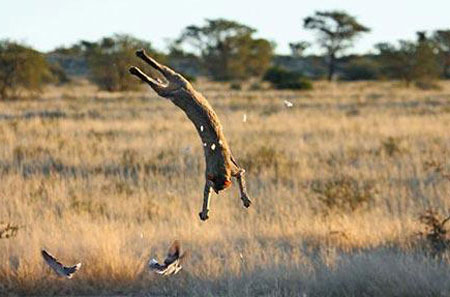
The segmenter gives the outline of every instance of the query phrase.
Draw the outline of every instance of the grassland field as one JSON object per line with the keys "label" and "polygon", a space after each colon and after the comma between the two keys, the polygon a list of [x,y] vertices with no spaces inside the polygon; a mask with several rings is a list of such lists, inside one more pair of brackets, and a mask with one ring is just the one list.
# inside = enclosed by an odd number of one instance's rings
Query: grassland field
{"label": "grassland field", "polygon": [[[420,234],[426,227],[418,217],[431,207],[443,216],[450,215],[450,82],[440,81],[441,89],[425,91],[403,87],[395,82],[315,83],[313,91],[232,90],[225,85],[199,81],[196,86],[216,109],[231,147],[240,165],[246,169],[247,184],[254,203],[249,209],[243,209],[236,186],[213,198],[209,221],[203,222],[197,217],[201,208],[205,167],[201,142],[192,124],[178,108],[148,88],[138,92],[105,93],[82,80],[62,87],[51,87],[27,100],[0,101],[0,229],[9,229],[0,240],[0,296],[61,296],[65,295],[88,296],[450,296],[450,250],[441,249],[438,256],[432,243]],[[148,272],[147,263],[151,256],[163,257],[170,243],[176,238],[190,254],[182,271],[174,277],[162,278]],[[81,270],[70,280],[57,279],[45,265],[39,253],[44,247],[68,264],[82,262]],[[292,108],[285,107],[284,100],[293,102]]]}

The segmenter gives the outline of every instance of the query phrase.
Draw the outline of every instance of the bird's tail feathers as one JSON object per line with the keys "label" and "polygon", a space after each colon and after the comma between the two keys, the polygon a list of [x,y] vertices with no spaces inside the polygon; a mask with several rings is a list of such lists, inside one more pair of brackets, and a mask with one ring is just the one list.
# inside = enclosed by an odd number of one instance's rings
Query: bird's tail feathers
{"label": "bird's tail feathers", "polygon": [[71,278],[73,274],[79,270],[82,264],[80,263],[77,264],[69,267],[64,268],[66,269],[65,270],[67,274],[68,278]]}

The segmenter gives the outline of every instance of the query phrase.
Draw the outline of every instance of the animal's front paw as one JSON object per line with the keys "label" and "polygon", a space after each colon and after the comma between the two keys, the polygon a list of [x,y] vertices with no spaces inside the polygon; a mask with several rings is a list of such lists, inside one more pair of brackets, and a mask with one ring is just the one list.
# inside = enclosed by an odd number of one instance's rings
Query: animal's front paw
{"label": "animal's front paw", "polygon": [[203,211],[199,213],[200,219],[203,221],[207,221],[205,220],[209,219],[208,213],[207,212],[203,212]]}
{"label": "animal's front paw", "polygon": [[245,208],[251,207],[250,206],[252,202],[248,197],[247,195],[243,195],[241,198],[242,201]]}

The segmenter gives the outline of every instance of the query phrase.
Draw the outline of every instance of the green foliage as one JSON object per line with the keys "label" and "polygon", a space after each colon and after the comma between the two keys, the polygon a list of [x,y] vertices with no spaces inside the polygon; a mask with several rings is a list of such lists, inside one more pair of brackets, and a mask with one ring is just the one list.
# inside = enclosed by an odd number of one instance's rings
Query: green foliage
{"label": "green foliage", "polygon": [[49,68],[51,75],[48,82],[59,84],[62,84],[70,82],[70,79],[62,67],[58,62],[55,62],[51,63],[47,63],[49,64]]}
{"label": "green foliage", "polygon": [[154,57],[161,60],[161,56],[156,53],[152,48],[150,43],[140,40],[128,35],[119,35],[117,34],[111,37],[106,37],[97,42],[90,42],[82,41],[81,46],[82,50],[86,56],[88,62],[90,73],[90,79],[103,90],[112,91],[123,91],[137,89],[140,82],[129,75],[128,70],[129,66],[133,64],[139,64],[143,66],[135,57],[135,51],[140,48],[144,48]]}
{"label": "green foliage", "polygon": [[311,81],[305,78],[299,73],[286,70],[280,67],[272,67],[264,74],[263,80],[271,82],[276,89],[292,89],[305,90],[309,90],[313,88]]}
{"label": "green foliage", "polygon": [[432,81],[438,78],[439,74],[439,67],[434,45],[431,41],[426,38],[424,33],[418,32],[419,38],[417,42],[405,41],[400,41],[398,46],[387,43],[382,43],[375,45],[378,50],[381,64],[381,73],[387,77],[393,79],[401,79],[408,85],[415,81],[418,86],[424,85],[428,86],[433,85]]}
{"label": "green foliage", "polygon": [[294,57],[298,58],[303,56],[304,52],[307,48],[311,46],[311,45],[309,42],[305,41],[299,41],[301,42],[289,43],[289,46],[291,51],[291,55]]}
{"label": "green foliage", "polygon": [[370,29],[357,22],[355,17],[351,16],[344,12],[338,11],[325,11],[323,12],[316,12],[314,16],[306,17],[303,24],[305,29],[314,30],[318,32],[318,42],[320,46],[326,50],[328,58],[328,80],[332,79],[335,71],[337,55],[346,49],[352,46],[354,39],[362,33],[371,31]]}
{"label": "green foliage", "polygon": [[0,41],[0,99],[5,99],[9,97],[15,97],[22,88],[30,91],[39,91],[45,82],[49,80],[51,76],[49,66],[42,54],[24,45],[6,40]]}
{"label": "green foliage", "polygon": [[186,28],[177,42],[181,44],[187,43],[194,47],[200,54],[203,64],[212,78],[216,80],[223,81],[237,79],[245,79],[249,77],[258,76],[262,75],[269,66],[273,53],[273,45],[268,41],[264,39],[256,39],[251,36],[256,30],[236,22],[223,19],[217,19],[215,20],[206,20],[205,26],[197,26],[193,25]]}
{"label": "green foliage", "polygon": [[367,80],[373,80],[377,78],[379,74],[379,64],[372,59],[365,57],[357,57],[350,60],[348,64],[344,67],[343,72],[343,78],[350,81]]}
{"label": "green foliage", "polygon": [[415,57],[415,62],[413,70],[416,82],[422,83],[424,82],[426,83],[434,80],[439,77],[440,71],[437,56],[435,53],[435,46],[432,41],[426,38],[425,33],[421,32],[418,32],[418,41],[416,46]]}
{"label": "green foliage", "polygon": [[380,59],[381,65],[381,74],[388,78],[401,79],[405,81],[409,85],[414,78],[414,72],[413,74],[416,47],[415,43],[408,41],[400,41],[398,48],[394,45],[387,43],[380,43],[375,46],[379,52]]}
{"label": "green foliage", "polygon": [[242,84],[239,82],[234,82],[230,84],[230,89],[233,90],[242,90]]}
{"label": "green foliage", "polygon": [[433,33],[432,40],[438,51],[439,55],[439,62],[442,68],[442,76],[446,78],[450,78],[450,30],[438,30]]}

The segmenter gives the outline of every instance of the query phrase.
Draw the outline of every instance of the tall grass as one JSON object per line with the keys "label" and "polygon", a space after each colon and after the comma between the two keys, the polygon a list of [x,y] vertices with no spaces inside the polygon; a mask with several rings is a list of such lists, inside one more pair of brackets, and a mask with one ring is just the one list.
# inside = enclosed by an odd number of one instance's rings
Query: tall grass
{"label": "tall grass", "polygon": [[[204,164],[201,144],[192,125],[176,107],[147,89],[142,92],[107,94],[85,85],[49,89],[36,100],[0,102],[0,221],[18,228],[12,237],[0,238],[0,295],[116,294],[206,296],[373,296],[450,296],[450,271],[448,252],[438,259],[430,256],[417,234],[423,229],[419,217],[426,209],[433,208],[445,214],[450,208],[449,156],[450,146],[450,83],[444,82],[441,90],[423,91],[398,88],[394,83],[370,83],[318,84],[314,91],[302,92],[279,91],[228,91],[224,86],[199,82],[198,86],[217,110],[234,153],[247,172],[248,188],[255,202],[250,209],[243,209],[235,186],[213,199],[210,220],[202,223],[197,216],[201,208]],[[173,278],[163,279],[148,273],[146,263],[149,257],[165,255],[167,246],[177,238],[191,253],[183,271]],[[55,279],[40,257],[40,248],[46,248],[66,263],[84,262],[81,269],[71,281]],[[293,108],[285,108],[283,100],[294,102]],[[241,121],[245,113],[248,121]]]}

